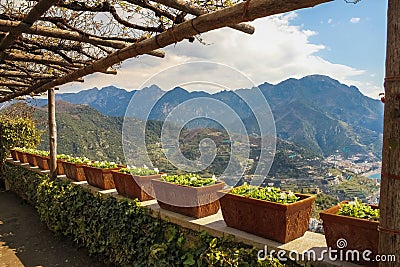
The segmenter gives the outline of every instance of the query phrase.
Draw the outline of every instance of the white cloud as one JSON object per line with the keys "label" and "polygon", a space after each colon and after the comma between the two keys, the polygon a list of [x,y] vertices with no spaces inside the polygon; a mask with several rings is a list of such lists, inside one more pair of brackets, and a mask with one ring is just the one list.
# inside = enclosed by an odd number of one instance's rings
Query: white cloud
{"label": "white cloud", "polygon": [[355,24],[360,22],[361,20],[361,18],[355,17],[353,18],[352,19],[351,17],[350,22]]}
{"label": "white cloud", "polygon": [[332,18],[329,18],[327,22],[329,23],[327,24],[332,24],[333,20]]}
{"label": "white cloud", "polygon": [[[316,73],[330,76],[344,83],[357,86],[363,91],[365,85],[363,76],[368,76],[364,70],[359,70],[346,65],[329,62],[316,54],[320,51],[327,49],[324,45],[311,43],[309,37],[318,34],[311,29],[291,25],[291,21],[298,15],[294,12],[258,19],[253,24],[257,30],[252,36],[227,28],[213,31],[202,35],[202,39],[210,45],[204,45],[197,42],[192,44],[186,41],[165,48],[166,55],[165,59],[143,56],[126,61],[116,76],[100,74],[96,74],[85,78],[85,84],[76,84],[63,86],[64,91],[75,91],[96,86],[100,88],[112,84],[125,89],[136,89],[150,77],[166,68],[179,64],[195,61],[210,61],[230,66],[239,70],[252,79],[257,85],[265,82],[276,83],[291,77],[298,78]],[[187,71],[183,74],[187,80],[198,80],[199,74],[203,77],[209,77],[220,74],[211,70],[201,70],[193,68],[193,72]],[[219,79],[227,79],[231,82],[235,82],[234,77],[222,77]],[[368,86],[369,90],[364,90],[373,95],[370,91],[372,87]],[[374,90],[379,86],[375,85]],[[159,84],[162,88],[164,84]]]}

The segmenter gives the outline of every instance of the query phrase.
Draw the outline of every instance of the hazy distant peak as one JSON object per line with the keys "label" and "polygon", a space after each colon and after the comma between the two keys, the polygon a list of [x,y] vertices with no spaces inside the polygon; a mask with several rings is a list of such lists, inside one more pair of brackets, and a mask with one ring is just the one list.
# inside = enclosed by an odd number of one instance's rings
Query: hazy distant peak
{"label": "hazy distant peak", "polygon": [[115,91],[126,91],[126,90],[119,88],[113,85],[109,85],[111,86],[107,86],[100,89],[99,91],[105,93],[111,93],[115,94]]}
{"label": "hazy distant peak", "polygon": [[171,92],[178,93],[186,93],[184,94],[189,93],[187,90],[181,87],[174,87],[171,91]]}
{"label": "hazy distant peak", "polygon": [[158,85],[154,84],[148,87],[144,87],[142,90],[150,91],[159,92],[163,92],[163,91]]}

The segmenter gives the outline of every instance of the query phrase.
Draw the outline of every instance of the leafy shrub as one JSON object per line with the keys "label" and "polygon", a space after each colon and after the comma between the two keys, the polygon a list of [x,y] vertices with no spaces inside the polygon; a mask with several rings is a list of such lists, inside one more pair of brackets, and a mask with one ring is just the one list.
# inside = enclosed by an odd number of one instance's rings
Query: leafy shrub
{"label": "leafy shrub", "polygon": [[292,192],[282,192],[279,188],[273,187],[267,187],[263,188],[246,184],[244,185],[233,189],[229,192],[232,194],[239,195],[247,197],[252,198],[284,204],[292,203],[296,202],[299,198]]}
{"label": "leafy shrub", "polygon": [[380,211],[381,210],[372,208],[371,206],[364,203],[362,203],[362,201],[355,198],[354,201],[349,202],[345,204],[339,204],[340,208],[337,214],[347,216],[353,217],[370,220],[375,221],[379,221],[380,215]]}
{"label": "leafy shrub", "polygon": [[210,178],[202,178],[197,174],[192,174],[188,174],[180,175],[162,176],[162,179],[167,182],[174,183],[180,185],[188,186],[199,187],[207,186],[215,184],[218,180],[214,177]]}
{"label": "leafy shrub", "polygon": [[123,173],[130,174],[140,176],[155,175],[159,173],[159,171],[157,168],[151,169],[150,169],[145,165],[142,167],[129,166],[126,168],[122,168],[118,171]]}
{"label": "leafy shrub", "polygon": [[3,164],[6,158],[9,153],[9,149],[16,147],[23,147],[32,148],[36,147],[41,140],[41,136],[42,132],[37,130],[34,122],[28,117],[19,117],[15,118],[7,116],[0,114],[0,165]]}
{"label": "leafy shrub", "polygon": [[[260,261],[257,257],[258,249],[250,246],[227,239],[214,238],[204,232],[199,233],[151,216],[147,208],[140,207],[140,203],[124,199],[120,201],[113,197],[90,192],[86,188],[67,182],[52,180],[47,176],[37,174],[21,167],[6,163],[6,171],[13,190],[18,194],[36,207],[41,219],[52,231],[61,236],[65,236],[75,241],[78,245],[86,247],[91,255],[95,255],[104,262],[119,266],[148,266],[152,267],[195,266],[201,267],[214,266],[234,266],[238,267],[257,266],[284,267],[276,258]],[[285,263],[285,266],[298,266]]]}

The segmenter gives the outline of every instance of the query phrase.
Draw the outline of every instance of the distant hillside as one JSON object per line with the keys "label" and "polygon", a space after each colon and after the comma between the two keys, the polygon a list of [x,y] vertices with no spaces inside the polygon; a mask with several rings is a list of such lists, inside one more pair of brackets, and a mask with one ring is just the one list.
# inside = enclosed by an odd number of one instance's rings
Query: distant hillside
{"label": "distant hillside", "polygon": [[[57,110],[56,118],[57,122],[58,140],[58,152],[61,153],[79,156],[85,156],[96,159],[107,159],[118,162],[123,161],[123,157],[121,141],[121,135],[123,118],[117,117],[112,117],[106,116],[91,107],[83,105],[75,105],[65,102],[57,102],[56,106]],[[43,136],[43,141],[39,146],[43,149],[48,149],[47,127],[45,127],[46,132]],[[47,110],[44,108],[37,110],[36,115],[39,118],[47,116]]]}
{"label": "distant hillside", "polygon": [[[106,116],[86,105],[77,105],[62,101],[57,101],[56,106],[57,110],[58,152],[79,156],[86,156],[92,159],[103,160],[109,160],[124,163],[124,159],[122,147],[122,118]],[[223,172],[228,164],[230,149],[229,137],[226,132],[213,129],[183,129],[180,138],[180,146],[184,155],[188,158],[195,159],[199,156],[199,142],[205,138],[210,138],[217,144],[218,152],[213,164],[204,172],[210,174]],[[293,143],[278,139],[277,148],[277,155],[270,172],[270,176],[288,175],[293,178],[307,178],[311,179],[303,167],[310,164],[310,161],[316,160],[318,166],[322,164],[321,158],[311,151]],[[148,126],[147,139],[148,150],[155,165],[165,171],[177,171],[169,162],[163,153],[169,153],[159,145],[162,124],[158,122],[150,122]],[[259,140],[255,137],[250,137],[250,143],[254,144],[250,157],[256,164]],[[43,121],[47,116],[46,107],[36,110],[35,116],[38,121]],[[43,136],[43,141],[38,148],[48,149],[47,131]],[[39,128],[46,129],[45,124],[38,124]],[[253,168],[250,166],[246,169],[251,173]],[[290,159],[290,155],[295,155],[295,159]]]}
{"label": "distant hillside", "polygon": [[[326,76],[318,75],[313,75],[298,79],[289,79],[276,85],[265,83],[259,86],[270,106],[276,123],[277,137],[303,145],[318,155],[326,156],[338,151],[344,155],[373,152],[376,156],[380,157],[381,151],[381,137],[383,122],[383,106],[381,102],[364,96],[356,87],[343,85],[337,81]],[[101,89],[94,88],[74,94],[57,94],[56,98],[74,103],[91,105],[105,115],[116,116],[124,116],[128,104],[132,96],[137,93],[143,96],[141,105],[144,107],[154,102],[157,97],[164,95],[153,108],[149,119],[162,121],[176,106],[188,100],[200,97],[209,97],[223,102],[230,106],[241,118],[250,133],[258,133],[257,123],[252,112],[236,93],[231,91],[223,91],[212,95],[205,92],[189,92],[181,88],[176,88],[166,93],[155,85],[139,91],[128,92],[112,86]],[[242,89],[235,91],[250,98],[254,98],[254,89]],[[148,114],[144,114],[141,107],[135,107],[135,116],[139,119],[146,119]],[[215,125],[202,121],[191,127],[210,127]]]}
{"label": "distant hillside", "polygon": [[335,80],[327,76],[319,75],[312,75],[299,79],[289,79],[274,86],[268,84],[264,84],[259,86],[271,106],[274,107],[296,101],[302,102],[334,118],[348,123],[357,126],[382,133],[383,129],[383,104],[378,100],[372,99],[364,95],[354,86],[349,86],[342,84]]}

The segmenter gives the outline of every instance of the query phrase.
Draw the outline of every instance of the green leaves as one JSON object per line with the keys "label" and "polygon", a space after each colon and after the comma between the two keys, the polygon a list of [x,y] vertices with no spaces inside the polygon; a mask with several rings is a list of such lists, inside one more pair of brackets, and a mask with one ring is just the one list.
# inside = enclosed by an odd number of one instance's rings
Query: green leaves
{"label": "green leaves", "polygon": [[23,147],[22,148],[18,147],[13,148],[17,151],[24,152],[36,155],[43,156],[49,156],[50,154],[50,152],[49,151],[39,150],[31,148],[27,148]]}
{"label": "green leaves", "polygon": [[63,154],[57,154],[57,159],[60,159],[65,160],[69,158],[71,158],[71,156]]}
{"label": "green leaves", "polygon": [[32,148],[36,147],[41,140],[41,136],[42,132],[37,130],[35,125],[33,121],[28,117],[19,117],[15,118],[10,116],[7,116],[0,114],[0,165],[4,162],[8,154],[10,149],[14,147],[21,147]]}
{"label": "green leaves", "polygon": [[118,166],[115,162],[101,161],[95,161],[93,162],[88,162],[87,165],[92,167],[99,168],[108,169],[113,168],[117,168]]}
{"label": "green leaves", "polygon": [[86,164],[90,162],[91,162],[91,160],[85,157],[71,157],[63,159],[67,162],[69,162],[77,164]]}
{"label": "green leaves", "polygon": [[135,175],[140,176],[155,175],[159,173],[159,170],[156,168],[152,169],[154,170],[148,168],[145,164],[143,167],[128,166],[127,168],[122,168],[118,171],[120,172]]}
{"label": "green leaves", "polygon": [[379,221],[380,215],[380,211],[381,210],[372,208],[371,206],[364,203],[362,203],[362,201],[355,198],[353,202],[349,202],[346,204],[339,204],[340,208],[337,214],[340,215],[348,216],[353,217],[370,220],[375,221]]}
{"label": "green leaves", "polygon": [[233,189],[229,192],[232,194],[239,195],[252,198],[263,200],[285,204],[292,203],[296,202],[299,198],[291,191],[287,192],[282,192],[279,188],[271,187],[267,187],[263,188],[246,184],[244,185]]}
{"label": "green leaves", "polygon": [[202,178],[197,174],[193,174],[189,173],[189,174],[180,175],[162,176],[162,179],[167,182],[174,183],[180,185],[197,187],[201,187],[215,184],[218,180],[214,177],[210,178]]}

